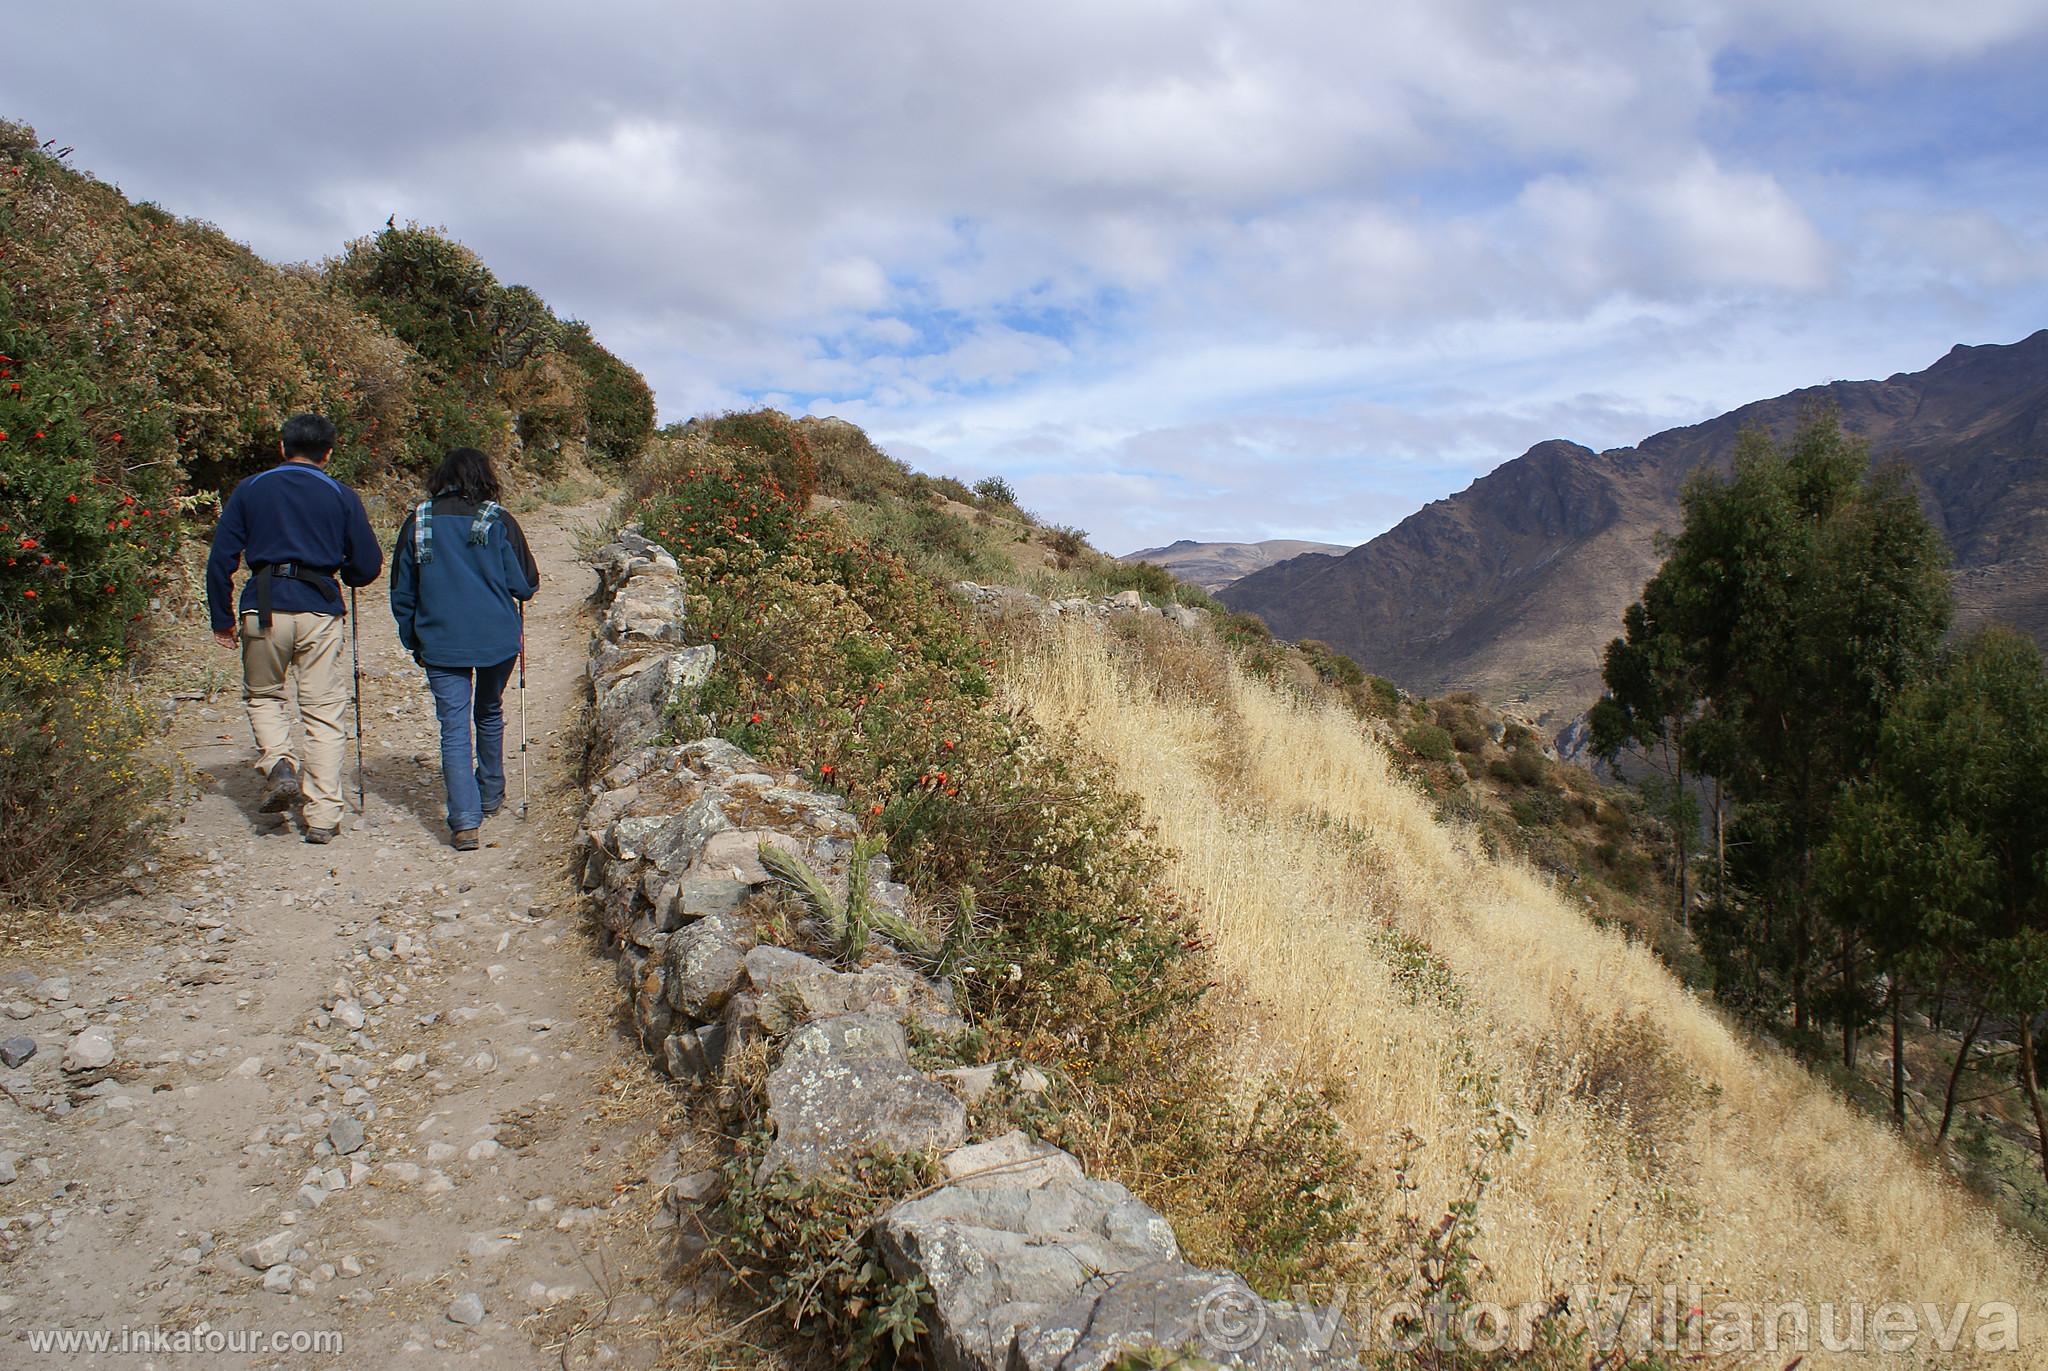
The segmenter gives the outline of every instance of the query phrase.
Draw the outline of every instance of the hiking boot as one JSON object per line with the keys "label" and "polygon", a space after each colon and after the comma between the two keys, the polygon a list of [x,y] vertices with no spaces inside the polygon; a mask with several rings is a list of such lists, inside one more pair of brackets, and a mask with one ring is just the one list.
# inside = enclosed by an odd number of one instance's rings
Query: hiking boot
{"label": "hiking boot", "polygon": [[455,831],[452,836],[452,845],[455,850],[462,851],[476,851],[479,847],[479,836],[477,828],[468,828]]}
{"label": "hiking boot", "polygon": [[283,813],[301,800],[301,788],[297,770],[291,759],[282,759],[276,763],[268,774],[267,783],[259,802],[259,812],[267,814]]}
{"label": "hiking boot", "polygon": [[326,827],[316,827],[308,826],[304,833],[303,839],[307,844],[324,845],[333,842],[338,835],[338,825]]}

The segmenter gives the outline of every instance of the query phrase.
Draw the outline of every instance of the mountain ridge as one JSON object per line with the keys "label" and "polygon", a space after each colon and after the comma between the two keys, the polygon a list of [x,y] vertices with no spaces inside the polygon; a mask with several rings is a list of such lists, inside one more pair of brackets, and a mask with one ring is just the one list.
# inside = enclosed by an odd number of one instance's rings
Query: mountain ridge
{"label": "mountain ridge", "polygon": [[1148,562],[1164,567],[1181,579],[1195,583],[1213,593],[1252,572],[1288,558],[1322,550],[1341,552],[1349,550],[1343,545],[1295,539],[1271,539],[1259,541],[1206,541],[1184,538],[1164,546],[1139,550],[1117,559],[1127,563]]}
{"label": "mountain ridge", "polygon": [[1758,425],[1783,438],[1817,404],[1833,404],[1848,431],[1868,441],[1875,460],[1904,463],[1930,516],[1953,552],[1960,623],[1997,619],[2048,640],[2048,416],[2048,329],[2009,344],[1957,345],[1923,371],[1803,387],[1600,453],[1564,439],[1547,439],[1342,556],[1309,553],[1254,571],[1220,592],[1226,605],[1256,613],[1282,638],[1321,638],[1407,689],[1428,695],[1466,688],[1561,724],[1598,696],[1600,655],[1626,607],[1659,562],[1656,533],[1677,528],[1683,482],[1702,465],[1725,466],[1743,429]]}

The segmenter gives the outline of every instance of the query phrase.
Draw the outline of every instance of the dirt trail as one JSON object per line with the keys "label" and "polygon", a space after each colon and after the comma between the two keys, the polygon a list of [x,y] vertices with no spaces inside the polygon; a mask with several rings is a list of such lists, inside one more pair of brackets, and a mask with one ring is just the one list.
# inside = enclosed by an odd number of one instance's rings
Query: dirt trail
{"label": "dirt trail", "polygon": [[[615,988],[582,923],[563,866],[577,806],[571,751],[588,630],[581,613],[594,576],[575,558],[574,533],[599,510],[545,509],[523,518],[545,581],[528,619],[533,808],[519,819],[516,751],[507,808],[484,826],[485,850],[462,855],[446,846],[433,714],[423,678],[397,644],[381,581],[361,599],[369,805],[332,847],[309,847],[281,820],[256,814],[249,734],[234,694],[182,706],[173,735],[201,791],[174,832],[160,885],[92,913],[101,932],[82,953],[0,971],[0,1037],[32,1036],[38,1052],[0,1083],[0,1366],[479,1366],[650,1365],[669,1246],[656,1190],[678,1142],[658,1128],[670,1106],[614,1023]],[[339,1333],[341,1351],[121,1354],[122,1330],[190,1333],[203,1325],[223,1335]],[[30,1330],[109,1330],[116,1351],[34,1351]],[[106,1069],[65,1070],[66,1048],[92,1029],[113,1043]],[[516,692],[508,694],[508,752],[517,740]]]}

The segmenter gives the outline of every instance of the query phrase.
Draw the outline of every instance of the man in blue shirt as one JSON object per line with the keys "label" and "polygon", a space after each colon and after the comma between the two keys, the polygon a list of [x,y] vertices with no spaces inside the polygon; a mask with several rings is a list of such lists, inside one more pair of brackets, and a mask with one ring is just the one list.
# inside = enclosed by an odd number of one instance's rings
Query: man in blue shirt
{"label": "man in blue shirt", "polygon": [[[336,577],[352,587],[372,583],[383,569],[382,553],[359,496],[324,471],[336,439],[336,426],[321,416],[301,413],[282,425],[280,464],[238,483],[222,511],[207,563],[207,597],[212,629],[221,647],[242,649],[245,701],[266,785],[259,809],[281,814],[303,799],[304,841],[323,844],[335,838],[343,812],[341,782],[345,748],[344,717],[349,698],[345,629],[346,602]],[[304,752],[294,753],[286,694],[287,676],[293,676],[304,733]],[[252,573],[240,598],[238,636],[231,582],[243,559]]]}

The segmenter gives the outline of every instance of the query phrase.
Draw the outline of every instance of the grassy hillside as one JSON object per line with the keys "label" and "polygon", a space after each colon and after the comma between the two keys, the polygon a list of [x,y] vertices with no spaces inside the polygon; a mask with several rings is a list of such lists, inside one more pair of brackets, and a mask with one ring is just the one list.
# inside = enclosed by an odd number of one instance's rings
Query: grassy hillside
{"label": "grassy hillside", "polygon": [[[1677,974],[1655,828],[1585,773],[1550,762],[1508,721],[1461,700],[1415,701],[1346,671],[1325,649],[1276,644],[1253,623],[1213,610],[1190,632],[1157,615],[973,617],[942,591],[952,581],[1004,582],[1048,599],[1134,590],[1151,605],[1214,605],[1198,589],[1101,557],[1076,530],[1045,527],[1015,506],[910,473],[845,424],[751,416],[691,427],[642,479],[634,506],[705,590],[691,622],[721,649],[719,672],[677,728],[716,731],[847,794],[942,929],[969,887],[979,900],[981,940],[962,988],[995,1045],[1055,1069],[1057,1115],[1027,1118],[1171,1214],[1199,1260],[1237,1263],[1272,1290],[1297,1280],[1347,1282],[1377,1298],[1549,1300],[1577,1291],[1697,1283],[1702,1301],[1834,1301],[2011,1302],[2029,1332],[2048,1314],[2041,1253],[2002,1227],[1981,1202],[1783,1053],[1750,1040],[1687,989]],[[1585,1366],[1592,1324],[1582,1311],[1557,1317],[1549,1364]]]}
{"label": "grassy hillside", "polygon": [[[1424,1212],[1450,1205],[1482,1164],[1496,1178],[1479,1208],[1475,1244],[1488,1292],[1516,1301],[1587,1283],[1692,1281],[1734,1299],[2016,1301],[2028,1326],[2048,1313],[2040,1254],[2000,1229],[1978,1202],[1784,1056],[1749,1045],[1640,945],[1598,925],[1520,861],[1486,856],[1470,832],[1442,823],[1378,742],[1333,704],[1304,701],[1229,665],[1202,693],[1172,687],[1160,665],[1092,628],[1071,628],[1012,663],[1005,690],[1045,726],[1071,730],[1140,800],[1169,857],[1169,882],[1199,915],[1245,1006],[1244,1029],[1347,1083],[1343,1114],[1359,1140],[1412,1130],[1424,1144],[1405,1166]],[[1519,1137],[1505,1155],[1475,1156],[1473,1139],[1494,1140],[1501,1110]],[[1378,1158],[1384,1176],[1408,1143],[1397,1139]]]}

